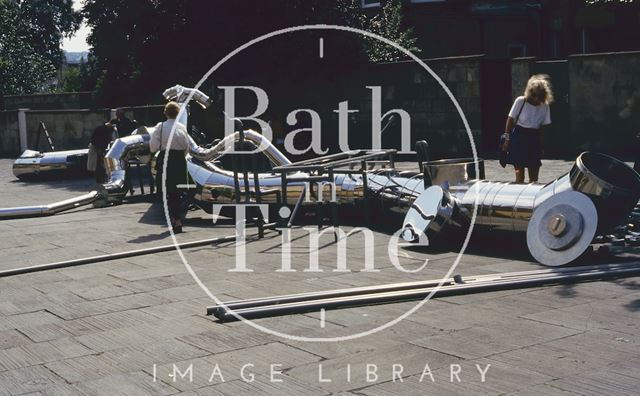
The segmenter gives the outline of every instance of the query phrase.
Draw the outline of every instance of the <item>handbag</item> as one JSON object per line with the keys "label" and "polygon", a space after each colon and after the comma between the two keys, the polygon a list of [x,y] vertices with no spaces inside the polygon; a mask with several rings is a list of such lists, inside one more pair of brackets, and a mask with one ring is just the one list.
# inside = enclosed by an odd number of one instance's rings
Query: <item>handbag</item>
{"label": "handbag", "polygon": [[[502,167],[505,168],[507,164],[507,160],[508,152],[502,149],[507,140],[505,134],[501,134],[499,143],[498,147],[499,153],[499,162]],[[514,125],[510,133],[513,133],[516,127],[521,113],[524,107],[526,102],[526,98],[524,98],[523,103],[514,121]]]}

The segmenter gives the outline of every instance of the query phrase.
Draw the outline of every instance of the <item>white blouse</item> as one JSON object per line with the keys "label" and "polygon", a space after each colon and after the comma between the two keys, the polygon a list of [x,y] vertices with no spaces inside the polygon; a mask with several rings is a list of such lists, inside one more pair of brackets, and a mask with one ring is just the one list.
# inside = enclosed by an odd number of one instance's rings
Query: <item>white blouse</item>
{"label": "white blouse", "polygon": [[[517,124],[525,128],[538,129],[542,126],[551,124],[549,104],[541,104],[537,106],[531,105],[530,103],[526,102],[524,96],[519,96],[514,102],[508,116],[515,120],[517,117]],[[518,117],[521,107],[522,111]],[[523,106],[524,101],[524,108]]]}
{"label": "white blouse", "polygon": [[[189,135],[184,125],[173,119],[169,119],[169,120],[159,123],[149,132],[150,136],[149,147],[151,152],[169,149],[185,151],[186,154],[190,149],[196,147],[197,145]],[[172,134],[173,129],[173,135],[171,139],[171,146],[168,148],[169,139]]]}

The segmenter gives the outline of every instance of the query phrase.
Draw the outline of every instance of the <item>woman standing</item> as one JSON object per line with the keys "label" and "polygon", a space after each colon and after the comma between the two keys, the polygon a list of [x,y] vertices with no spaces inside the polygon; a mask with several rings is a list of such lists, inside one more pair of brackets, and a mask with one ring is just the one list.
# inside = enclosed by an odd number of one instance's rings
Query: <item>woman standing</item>
{"label": "woman standing", "polygon": [[[175,233],[182,233],[182,222],[180,210],[181,204],[181,198],[180,185],[189,184],[189,178],[185,156],[194,143],[188,134],[185,126],[175,120],[180,111],[180,106],[174,101],[165,104],[164,114],[168,120],[157,124],[151,135],[149,146],[151,152],[160,151],[156,164],[156,187],[161,195],[163,165],[166,160],[166,183],[163,189],[167,196],[167,203],[171,225]],[[171,143],[169,148],[170,136]]]}
{"label": "woman standing", "polygon": [[553,101],[553,92],[547,75],[534,75],[528,81],[524,94],[516,99],[509,113],[506,123],[504,136],[505,140],[502,150],[508,152],[506,162],[515,166],[516,183],[524,183],[525,173],[525,168],[528,168],[529,182],[537,182],[541,163],[543,127],[551,123],[549,106]]}

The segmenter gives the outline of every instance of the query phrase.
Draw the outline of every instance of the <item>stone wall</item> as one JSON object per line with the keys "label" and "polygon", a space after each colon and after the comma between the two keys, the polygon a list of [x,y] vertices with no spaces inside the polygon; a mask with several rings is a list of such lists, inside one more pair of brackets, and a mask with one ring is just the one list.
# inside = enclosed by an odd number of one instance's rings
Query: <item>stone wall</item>
{"label": "stone wall", "polygon": [[18,120],[18,111],[0,111],[0,157],[14,157],[19,155],[20,151]]}
{"label": "stone wall", "polygon": [[512,97],[514,99],[522,95],[527,81],[533,73],[533,68],[535,61],[535,57],[524,57],[522,58],[514,58],[511,65]]}
{"label": "stone wall", "polygon": [[68,93],[37,94],[27,95],[4,96],[4,109],[9,110],[24,108],[35,110],[73,109],[79,109],[92,108],[94,104],[92,96],[93,92],[72,92]]}
{"label": "stone wall", "polygon": [[100,110],[31,110],[26,112],[27,128],[27,144],[30,149],[37,149],[43,151],[50,151],[45,142],[45,137],[41,135],[40,142],[40,147],[35,147],[38,129],[40,122],[44,122],[54,144],[56,151],[62,150],[83,148],[87,147],[93,130],[99,125],[108,121],[110,111],[106,109]]}
{"label": "stone wall", "polygon": [[[382,113],[394,108],[405,109],[411,116],[411,150],[417,140],[427,140],[432,158],[441,158],[472,155],[470,140],[461,117],[455,105],[437,80],[414,61],[376,65],[368,78],[369,82],[380,81],[383,89]],[[479,146],[482,121],[480,105],[480,95],[481,85],[480,66],[483,56],[468,56],[447,58],[429,59],[424,61],[449,89],[459,104],[468,122],[475,141]],[[383,147],[400,148],[400,127],[398,123],[389,133],[394,135],[395,139],[383,138]],[[359,114],[368,132],[371,125],[366,122],[371,113],[368,95],[358,107],[362,110]]]}
{"label": "stone wall", "polygon": [[622,158],[629,159],[636,155],[637,147],[633,137],[640,132],[640,52],[623,52],[579,55],[571,55],[562,67],[562,62],[535,61],[531,58],[515,59],[512,64],[512,89],[513,97],[520,96],[529,76],[540,72],[549,74],[554,85],[556,102],[552,108],[552,130],[562,122],[561,130],[553,130],[557,134],[564,134],[563,138],[549,143],[545,132],[545,143],[551,152],[569,157],[586,150],[593,150],[608,153]]}
{"label": "stone wall", "polygon": [[570,88],[570,101],[572,128],[572,136],[576,145],[582,149],[589,149],[609,152],[613,154],[626,156],[635,154],[634,136],[640,132],[640,52],[616,53],[569,56]]}
{"label": "stone wall", "polygon": [[[112,109],[77,109],[73,110],[25,110],[27,133],[27,145],[29,149],[44,151],[49,151],[45,136],[41,135],[38,147],[36,147],[37,134],[40,122],[44,123],[52,139],[56,150],[77,149],[87,147],[93,130],[99,125],[109,120]],[[0,111],[0,157],[18,157],[21,153],[17,109],[7,111]],[[136,120],[143,125],[154,125],[165,118],[162,112],[163,106],[142,106],[125,108],[125,114],[132,119]]]}

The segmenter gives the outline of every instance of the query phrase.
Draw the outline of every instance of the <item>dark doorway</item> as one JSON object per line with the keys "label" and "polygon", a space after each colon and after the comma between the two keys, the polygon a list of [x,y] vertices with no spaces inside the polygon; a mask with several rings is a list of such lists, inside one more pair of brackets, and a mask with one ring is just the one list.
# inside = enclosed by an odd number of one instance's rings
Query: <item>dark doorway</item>
{"label": "dark doorway", "polygon": [[539,61],[534,64],[533,69],[534,74],[549,74],[554,92],[555,102],[550,106],[552,124],[546,127],[544,131],[544,157],[552,157],[550,158],[564,157],[572,154],[572,148],[570,130],[569,85],[569,73],[567,60],[560,60],[556,61]]}
{"label": "dark doorway", "polygon": [[497,153],[500,134],[504,133],[505,121],[512,101],[511,94],[511,59],[483,59],[481,64],[480,77],[481,84],[480,89],[481,131],[482,140],[481,145],[482,152],[489,155]]}

